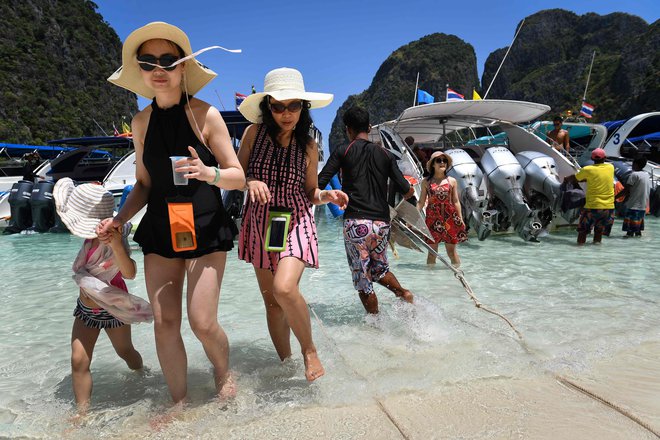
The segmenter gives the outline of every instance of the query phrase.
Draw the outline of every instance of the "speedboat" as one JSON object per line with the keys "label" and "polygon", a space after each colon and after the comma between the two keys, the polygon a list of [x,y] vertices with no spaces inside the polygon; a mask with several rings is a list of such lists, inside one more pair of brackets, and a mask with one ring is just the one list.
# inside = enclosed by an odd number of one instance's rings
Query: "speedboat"
{"label": "speedboat", "polygon": [[418,176],[424,172],[419,161],[410,159],[411,148],[402,140],[409,136],[414,138],[415,145],[443,151],[452,158],[453,166],[447,171],[457,182],[465,221],[481,240],[487,238],[491,231],[502,232],[513,230],[526,241],[537,241],[546,234],[551,223],[558,223],[562,215],[564,224],[575,219],[575,213],[563,213],[560,209],[560,185],[564,177],[574,174],[580,168],[573,158],[565,156],[553,148],[532,129],[520,125],[539,118],[551,109],[546,105],[521,101],[499,100],[476,100],[432,103],[405,109],[397,119],[374,126],[370,133],[370,140],[379,143],[394,154],[395,150],[408,151],[396,157],[405,176],[407,169],[416,169]]}
{"label": "speedboat", "polygon": [[[78,182],[101,182],[119,160],[121,152],[132,148],[132,139],[125,137],[93,137],[60,139],[49,142],[53,151],[59,150],[59,154],[51,160],[43,162],[35,171],[35,182],[21,180],[18,175],[9,192],[0,199],[0,218],[5,223],[0,226],[7,226],[4,233],[12,233],[35,229],[38,232],[47,232],[51,227],[62,228],[56,222],[52,191],[55,181],[64,177],[68,177]],[[12,201],[17,207],[12,210]],[[34,209],[39,204],[39,210]]]}

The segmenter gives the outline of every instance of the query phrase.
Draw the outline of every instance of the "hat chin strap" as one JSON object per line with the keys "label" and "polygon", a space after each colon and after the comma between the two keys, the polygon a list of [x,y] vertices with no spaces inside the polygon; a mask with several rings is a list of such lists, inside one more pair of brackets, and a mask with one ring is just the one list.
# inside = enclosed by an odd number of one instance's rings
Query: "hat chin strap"
{"label": "hat chin strap", "polygon": [[175,66],[179,64],[195,57],[207,51],[215,49],[220,49],[232,53],[242,53],[242,49],[228,49],[221,46],[211,46],[204,48],[197,51],[174,62],[171,66]]}
{"label": "hat chin strap", "polygon": [[212,151],[206,143],[202,132],[196,120],[194,113],[190,104],[189,95],[187,87],[187,82],[185,73],[184,69],[182,76],[182,80],[184,93],[186,98],[186,103],[189,109],[194,123],[198,133],[199,133],[199,138],[202,143],[207,149],[213,153]]}
{"label": "hat chin strap", "polygon": [[[229,49],[219,46],[209,46],[191,54],[179,59],[170,65],[164,67],[174,67],[186,61],[195,57],[200,54],[210,50],[216,49],[220,49],[232,53],[242,53],[242,49]],[[156,64],[143,61],[141,61],[140,64],[145,64],[156,67],[163,68],[160,64]]]}

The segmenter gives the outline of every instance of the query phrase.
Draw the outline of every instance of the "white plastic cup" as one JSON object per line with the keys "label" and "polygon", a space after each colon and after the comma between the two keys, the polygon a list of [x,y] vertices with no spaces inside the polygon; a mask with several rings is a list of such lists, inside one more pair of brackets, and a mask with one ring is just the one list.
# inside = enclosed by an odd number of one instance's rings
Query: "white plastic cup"
{"label": "white plastic cup", "polygon": [[180,186],[183,185],[188,185],[188,180],[185,176],[186,172],[176,172],[175,169],[177,167],[176,162],[182,159],[186,159],[188,156],[170,156],[172,166],[173,180],[174,185]]}

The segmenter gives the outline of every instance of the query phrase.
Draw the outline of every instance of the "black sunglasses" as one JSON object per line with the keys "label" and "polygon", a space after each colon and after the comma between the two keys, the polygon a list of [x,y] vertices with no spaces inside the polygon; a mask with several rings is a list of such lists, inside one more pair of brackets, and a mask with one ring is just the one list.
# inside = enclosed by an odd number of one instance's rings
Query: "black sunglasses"
{"label": "black sunglasses", "polygon": [[449,163],[447,159],[445,158],[438,158],[434,159],[434,162],[441,162],[447,164]]}
{"label": "black sunglasses", "polygon": [[180,59],[178,56],[170,54],[166,54],[158,58],[153,55],[147,55],[141,55],[137,57],[137,60],[140,68],[145,71],[152,71],[158,66],[159,66],[166,71],[171,71],[177,67],[171,65]]}
{"label": "black sunglasses", "polygon": [[280,114],[287,110],[292,113],[296,113],[301,111],[303,107],[309,108],[310,104],[304,101],[294,101],[286,105],[282,103],[273,103],[269,101],[269,108],[273,113]]}

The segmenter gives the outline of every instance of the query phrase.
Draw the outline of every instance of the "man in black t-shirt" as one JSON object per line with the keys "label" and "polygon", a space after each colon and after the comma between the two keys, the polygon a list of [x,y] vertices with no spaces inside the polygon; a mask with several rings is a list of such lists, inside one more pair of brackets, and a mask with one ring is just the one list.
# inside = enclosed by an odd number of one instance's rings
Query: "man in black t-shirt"
{"label": "man in black t-shirt", "polygon": [[344,213],[344,237],[345,247],[354,285],[367,312],[378,313],[378,301],[373,289],[374,281],[386,287],[407,302],[413,303],[413,294],[408,290],[403,288],[389,268],[387,257],[387,247],[390,231],[390,217],[387,199],[388,179],[392,179],[407,199],[414,194],[414,189],[403,176],[391,154],[380,146],[368,141],[369,123],[369,113],[360,107],[353,106],[342,116],[350,142],[347,147],[336,148],[319,174],[319,187],[324,188],[335,174],[341,170],[342,189],[349,197],[348,205]]}

